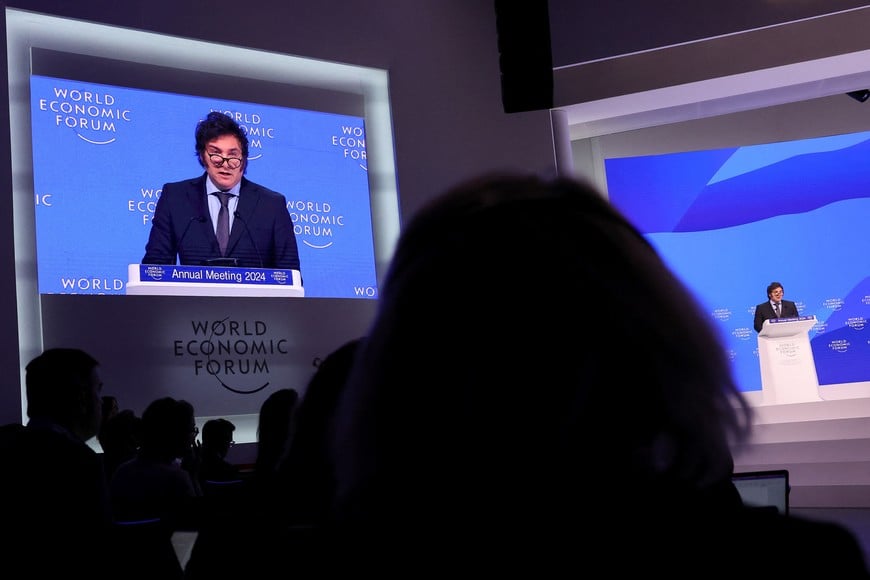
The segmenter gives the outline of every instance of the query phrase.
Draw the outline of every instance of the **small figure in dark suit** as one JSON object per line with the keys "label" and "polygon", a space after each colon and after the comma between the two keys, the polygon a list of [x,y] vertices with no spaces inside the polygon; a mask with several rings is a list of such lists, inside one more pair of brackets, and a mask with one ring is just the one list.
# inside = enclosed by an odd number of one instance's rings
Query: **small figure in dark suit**
{"label": "small figure in dark suit", "polygon": [[[244,175],[247,171],[249,143],[245,130],[226,114],[213,112],[197,124],[195,133],[197,158],[206,172],[198,177],[164,185],[154,213],[151,230],[142,264],[172,264],[195,265],[216,264],[256,268],[300,269],[297,243],[285,196],[248,180]],[[221,249],[218,234],[222,202],[220,197],[227,197],[226,216],[228,231],[225,249]]]}
{"label": "small figure in dark suit", "polygon": [[795,302],[782,299],[784,292],[782,284],[778,282],[771,282],[767,288],[767,293],[769,300],[757,305],[755,309],[754,318],[754,328],[757,333],[761,331],[765,320],[779,318],[799,317],[799,313]]}

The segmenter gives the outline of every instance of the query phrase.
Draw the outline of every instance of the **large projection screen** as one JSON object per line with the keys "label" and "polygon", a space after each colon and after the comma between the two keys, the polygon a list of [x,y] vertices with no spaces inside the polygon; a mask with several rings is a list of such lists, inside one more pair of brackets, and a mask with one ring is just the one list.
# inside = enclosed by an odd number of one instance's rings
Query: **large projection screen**
{"label": "large projection screen", "polygon": [[[292,387],[302,392],[313,370],[311,363],[346,340],[365,332],[376,303],[378,283],[391,256],[399,228],[398,206],[387,71],[6,9],[6,19],[17,302],[22,385],[24,364],[45,348],[64,345],[86,348],[100,360],[107,383],[103,390],[118,395],[122,406],[141,412],[150,400],[165,395],[191,400],[200,418],[215,416],[235,417],[239,442],[254,441],[254,418],[261,402],[275,388]],[[285,159],[297,152],[304,160],[289,169],[278,163],[268,166],[269,143],[262,148],[262,160],[251,157],[248,178],[284,193],[290,203],[304,267],[310,267],[312,290],[305,298],[253,298],[126,296],[116,286],[127,261],[147,235],[148,202],[163,183],[201,174],[192,151],[194,122],[210,110],[232,112],[263,142],[286,125],[303,135],[307,131],[330,143],[319,153],[300,140],[287,138]],[[166,113],[138,119],[122,155],[106,160],[97,155],[82,159],[72,151],[65,174],[95,196],[115,180],[136,174],[127,224],[115,214],[103,215],[99,197],[55,220],[39,217],[45,202],[57,202],[51,189],[66,187],[65,181],[52,173],[52,161],[69,153],[78,141],[66,143],[51,123],[66,123],[63,107],[85,99],[87,93],[95,110],[131,112],[116,106],[120,94],[147,116],[153,103]],[[87,253],[130,246],[113,258],[86,257],[82,263],[98,272],[111,260],[111,269],[83,281],[76,277],[46,281],[46,272],[57,272],[82,256],[70,252],[55,235],[73,220],[88,220],[96,214],[103,220],[86,227],[97,235],[115,235],[108,244],[93,244]],[[344,189],[358,193],[333,228],[342,233],[329,241],[309,225],[312,214],[322,225],[329,210],[340,206]],[[335,282],[355,268],[368,280],[355,295]],[[229,348],[223,359],[208,351],[217,345]],[[142,139],[141,157],[129,158],[137,152],[133,137]],[[345,188],[341,170],[356,182]],[[26,417],[26,400],[22,392],[22,418]],[[259,122],[267,117],[277,125]]]}

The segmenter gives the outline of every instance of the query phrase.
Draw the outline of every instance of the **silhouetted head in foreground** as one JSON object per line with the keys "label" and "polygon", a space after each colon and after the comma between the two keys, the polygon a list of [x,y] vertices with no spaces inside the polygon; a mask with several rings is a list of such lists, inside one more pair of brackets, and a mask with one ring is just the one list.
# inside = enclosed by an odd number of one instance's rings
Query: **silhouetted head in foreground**
{"label": "silhouetted head in foreground", "polygon": [[428,526],[516,529],[564,518],[576,524],[578,516],[603,507],[621,510],[700,499],[731,479],[731,446],[746,438],[751,411],[733,381],[729,362],[714,330],[690,294],[636,228],[590,186],[565,179],[547,180],[529,176],[493,176],[466,183],[427,205],[403,230],[380,297],[379,309],[340,404],[335,445],[339,519],[349,524],[377,524],[405,530]]}

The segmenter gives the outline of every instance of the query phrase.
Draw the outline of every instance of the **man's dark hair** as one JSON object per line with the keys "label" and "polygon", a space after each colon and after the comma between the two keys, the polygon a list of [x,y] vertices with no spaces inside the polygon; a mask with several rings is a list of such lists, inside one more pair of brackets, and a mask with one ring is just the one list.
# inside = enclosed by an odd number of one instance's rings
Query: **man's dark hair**
{"label": "man's dark hair", "polygon": [[233,135],[239,140],[242,150],[243,171],[247,171],[247,161],[249,150],[249,141],[245,130],[230,116],[220,112],[213,111],[208,114],[206,118],[198,122],[195,131],[195,146],[197,158],[201,166],[206,167],[202,157],[208,142],[225,135]]}
{"label": "man's dark hair", "polygon": [[767,290],[767,294],[769,298],[771,294],[775,289],[779,288],[782,288],[782,284],[778,282],[772,282],[768,285]]}
{"label": "man's dark hair", "polygon": [[27,413],[29,417],[45,417],[57,420],[65,419],[77,412],[81,393],[91,388],[91,371],[99,364],[97,360],[82,350],[74,348],[53,348],[46,350],[27,364],[25,378],[27,402]]}

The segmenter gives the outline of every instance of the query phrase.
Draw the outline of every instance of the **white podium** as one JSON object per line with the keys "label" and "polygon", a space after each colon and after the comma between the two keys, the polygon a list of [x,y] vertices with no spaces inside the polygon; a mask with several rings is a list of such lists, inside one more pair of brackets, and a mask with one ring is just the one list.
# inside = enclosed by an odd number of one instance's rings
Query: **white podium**
{"label": "white podium", "polygon": [[299,270],[204,266],[158,265],[129,264],[126,294],[131,295],[211,296],[284,297],[304,297],[304,290]]}
{"label": "white podium", "polygon": [[766,320],[757,338],[762,384],[763,404],[776,404],[820,401],[818,378],[808,332],[816,323],[816,316]]}

